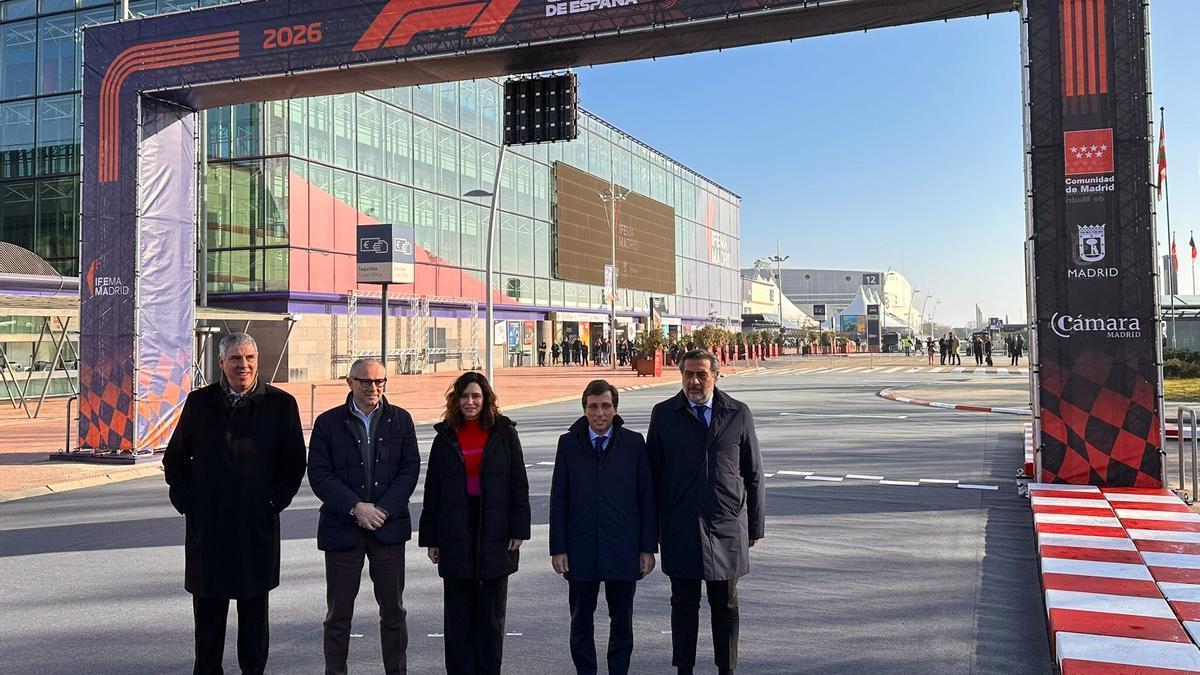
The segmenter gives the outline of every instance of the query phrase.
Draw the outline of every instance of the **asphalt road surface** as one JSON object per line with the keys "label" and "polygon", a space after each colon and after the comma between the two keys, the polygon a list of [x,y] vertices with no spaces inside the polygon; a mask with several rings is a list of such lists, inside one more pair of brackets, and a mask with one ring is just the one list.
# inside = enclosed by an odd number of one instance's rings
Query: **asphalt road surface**
{"label": "asphalt road surface", "polygon": [[[741,622],[739,673],[1032,673],[1051,672],[1028,503],[1017,495],[1014,475],[1021,462],[1020,417],[935,410],[877,399],[873,393],[886,386],[965,379],[947,374],[789,374],[740,376],[722,380],[721,387],[753,408],[767,473],[767,536],[751,553],[752,572],[739,583]],[[191,601],[182,588],[183,520],[169,505],[163,480],[157,477],[0,504],[0,673],[186,673],[191,668]],[[524,674],[569,673],[567,584],[551,571],[547,550],[548,493],[556,438],[581,412],[576,402],[513,411],[526,452],[534,518],[533,539],[522,547],[522,568],[510,579],[504,671]],[[314,545],[318,503],[306,483],[282,519],[282,585],[271,594],[271,673],[317,673],[322,671],[321,627],[324,611],[323,559]],[[406,603],[410,633],[409,666],[413,673],[442,672],[441,583],[421,548],[408,544]],[[669,580],[657,570],[637,586],[633,672],[667,674],[670,670]],[[368,578],[359,594],[350,653],[352,673],[381,672],[376,609]],[[670,386],[622,393],[620,409],[629,427],[644,432],[652,404],[675,393]],[[702,606],[697,672],[714,672],[706,606]],[[606,617],[602,599],[597,614],[597,652],[605,653]],[[225,668],[237,672],[232,610]],[[418,429],[423,457],[433,436],[430,427]],[[421,487],[411,506],[416,523]]]}

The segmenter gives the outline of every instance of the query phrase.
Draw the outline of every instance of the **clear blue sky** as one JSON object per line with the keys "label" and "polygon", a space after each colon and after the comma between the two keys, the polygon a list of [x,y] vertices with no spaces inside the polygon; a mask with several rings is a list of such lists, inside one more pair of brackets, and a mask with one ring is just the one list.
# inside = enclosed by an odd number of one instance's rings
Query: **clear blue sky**
{"label": "clear blue sky", "polygon": [[[790,265],[900,270],[919,290],[918,304],[928,291],[942,301],[936,319],[960,324],[973,319],[976,302],[987,316],[1007,316],[1014,322],[1025,315],[1022,242],[1025,230],[1018,15],[1013,14],[910,26],[580,70],[581,100],[586,108],[742,196],[741,257],[743,267],[774,251],[777,238]],[[1152,29],[1154,106],[1166,106],[1172,226],[1183,254],[1190,229],[1200,229],[1200,163],[1197,138],[1200,127],[1200,39],[1200,0],[1153,0]],[[1189,291],[1187,257],[1182,255],[1181,286]],[[1165,219],[1159,216],[1160,242],[1167,243]]]}

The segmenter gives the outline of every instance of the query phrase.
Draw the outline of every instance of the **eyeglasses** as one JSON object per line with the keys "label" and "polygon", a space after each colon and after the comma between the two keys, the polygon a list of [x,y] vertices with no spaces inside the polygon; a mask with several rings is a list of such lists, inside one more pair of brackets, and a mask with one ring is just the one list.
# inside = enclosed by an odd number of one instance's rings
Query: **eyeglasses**
{"label": "eyeglasses", "polygon": [[352,379],[364,388],[375,387],[383,388],[386,384],[387,380],[386,378],[376,379],[367,379],[354,377]]}

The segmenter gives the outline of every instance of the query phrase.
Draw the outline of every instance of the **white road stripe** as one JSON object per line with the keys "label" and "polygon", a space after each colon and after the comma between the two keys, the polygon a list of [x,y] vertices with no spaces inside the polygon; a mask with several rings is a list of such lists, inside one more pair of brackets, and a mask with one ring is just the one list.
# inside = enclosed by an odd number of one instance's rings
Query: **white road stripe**
{"label": "white road stripe", "polygon": [[882,476],[867,475],[851,474],[847,474],[846,479],[861,480],[881,481],[885,478]]}
{"label": "white road stripe", "polygon": [[1048,609],[1065,609],[1158,618],[1175,618],[1174,612],[1166,601],[1158,598],[1150,598],[1069,591],[1049,589],[1045,593],[1045,601]]}
{"label": "white road stripe", "polygon": [[955,487],[965,489],[986,490],[995,491],[999,489],[999,486],[991,485],[965,484],[959,484]]}
{"label": "white road stripe", "polygon": [[1200,569],[1200,555],[1173,553],[1151,552],[1142,552],[1142,557],[1147,566],[1192,569]]}
{"label": "white road stripe", "polygon": [[1056,636],[1056,652],[1060,665],[1065,658],[1137,666],[1171,669],[1187,672],[1200,672],[1200,652],[1195,645],[1163,641],[1065,632],[1058,632]]}
{"label": "white road stripe", "polygon": [[977,367],[972,370],[972,374],[976,375],[987,374],[987,369],[985,368]]}
{"label": "white road stripe", "polygon": [[1032,483],[1028,485],[1030,490],[1045,490],[1066,491],[1089,492],[1097,493],[1101,491],[1097,486],[1087,485],[1056,484],[1052,483],[1048,484],[1044,483]]}
{"label": "white road stripe", "polygon": [[1001,374],[1005,375],[1009,374],[1009,370],[1006,368],[1001,368],[999,367],[995,369],[996,374]]}
{"label": "white road stripe", "polygon": [[1148,503],[1171,504],[1178,504],[1183,505],[1184,501],[1173,495],[1147,495],[1131,494],[1105,493],[1106,499],[1110,502],[1135,502]]}
{"label": "white road stripe", "polygon": [[1200,585],[1183,583],[1169,582],[1158,582],[1159,589],[1168,600],[1191,602],[1200,602]]}
{"label": "white road stripe", "polygon": [[1033,505],[1076,507],[1103,509],[1111,512],[1111,508],[1105,500],[1097,499],[1080,499],[1066,498],[1042,497],[1035,495],[1032,497]]}
{"label": "white road stripe", "polygon": [[883,485],[910,486],[919,486],[919,483],[914,481],[886,480],[880,480],[879,483]]}
{"label": "white road stripe", "polygon": [[1200,533],[1194,532],[1186,532],[1162,530],[1134,529],[1127,530],[1131,539],[1140,540],[1166,541],[1180,543],[1200,543]]}
{"label": "white road stripe", "polygon": [[798,476],[802,476],[806,477],[812,475],[813,472],[802,471],[784,470],[776,471],[777,475]]}
{"label": "white road stripe", "polygon": [[805,476],[805,480],[825,481],[834,482],[842,482],[845,478],[840,476],[836,477],[826,476],[813,475]]}
{"label": "white road stripe", "polygon": [[1200,515],[1193,512],[1171,512],[1144,510],[1128,509],[1118,508],[1116,511],[1118,517],[1125,519],[1137,519],[1180,522],[1200,522]]}
{"label": "white road stripe", "polygon": [[1132,540],[1126,538],[1049,533],[1038,533],[1037,537],[1039,545],[1111,550],[1136,551],[1136,547]]}
{"label": "white road stripe", "polygon": [[905,367],[901,366],[899,367],[895,367],[886,369],[881,372],[883,373],[892,373],[903,369]]}
{"label": "white road stripe", "polygon": [[918,367],[914,367],[916,368],[910,368],[904,372],[909,373],[920,372],[922,369]]}
{"label": "white road stripe", "polygon": [[1051,573],[1095,577],[1152,581],[1153,579],[1147,567],[1141,564],[1116,563],[1058,558],[1041,558],[1041,566],[1043,574]]}
{"label": "white road stripe", "polygon": [[933,373],[937,373],[941,372],[946,368],[943,366],[938,366],[940,367],[935,367],[928,370],[928,372]]}
{"label": "white road stripe", "polygon": [[960,482],[958,480],[944,479],[930,479],[922,478],[918,481],[923,484],[925,483],[940,484],[949,484],[956,485]]}
{"label": "white road stripe", "polygon": [[1029,372],[1028,368],[1020,368],[1018,372],[1022,375],[1027,375],[1030,373]]}
{"label": "white road stripe", "polygon": [[1109,517],[1060,514],[1034,513],[1034,523],[1049,523],[1060,524],[1083,525],[1105,527],[1121,527],[1120,523],[1118,519]]}
{"label": "white road stripe", "polygon": [[951,370],[952,373],[962,373],[965,371],[965,367],[958,367]]}

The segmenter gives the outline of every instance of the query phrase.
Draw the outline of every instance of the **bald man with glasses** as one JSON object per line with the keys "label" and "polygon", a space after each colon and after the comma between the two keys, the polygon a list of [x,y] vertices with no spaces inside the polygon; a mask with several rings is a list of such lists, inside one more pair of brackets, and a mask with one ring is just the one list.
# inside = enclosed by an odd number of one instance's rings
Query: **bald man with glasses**
{"label": "bald man with glasses", "polygon": [[316,420],[310,441],[308,474],[310,485],[322,503],[317,535],[317,547],[324,552],[327,587],[327,614],[324,622],[323,641],[326,673],[346,673],[351,621],[365,558],[370,564],[369,571],[380,613],[380,635],[384,669],[387,674],[406,673],[408,634],[402,596],[404,588],[404,543],[412,537],[408,503],[418,480],[419,458],[414,424],[409,413],[385,398],[386,368],[376,359],[359,359],[354,362],[346,379],[350,390],[345,403],[321,414]]}

